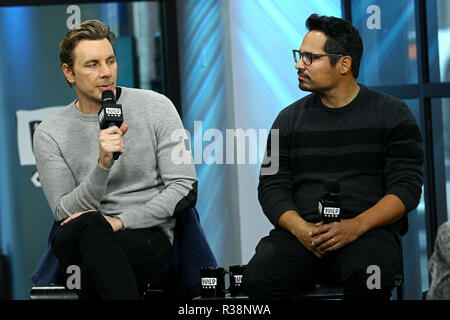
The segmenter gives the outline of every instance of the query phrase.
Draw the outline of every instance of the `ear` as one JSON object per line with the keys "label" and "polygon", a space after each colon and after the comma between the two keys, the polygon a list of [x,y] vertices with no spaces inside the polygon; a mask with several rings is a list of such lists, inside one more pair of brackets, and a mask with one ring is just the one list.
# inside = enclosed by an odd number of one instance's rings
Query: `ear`
{"label": "ear", "polygon": [[68,64],[64,63],[61,66],[63,72],[66,79],[70,84],[74,84],[75,80],[74,79],[74,74],[72,70]]}
{"label": "ear", "polygon": [[349,56],[342,56],[338,63],[339,67],[339,72],[343,75],[349,72],[351,72],[352,62],[352,58]]}

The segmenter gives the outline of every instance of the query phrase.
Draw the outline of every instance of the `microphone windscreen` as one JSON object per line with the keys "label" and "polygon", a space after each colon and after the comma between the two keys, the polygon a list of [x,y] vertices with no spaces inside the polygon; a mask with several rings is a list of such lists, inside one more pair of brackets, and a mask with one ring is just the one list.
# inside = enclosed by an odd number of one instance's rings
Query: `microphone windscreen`
{"label": "microphone windscreen", "polygon": [[107,90],[102,92],[102,103],[108,103],[112,104],[115,103],[115,98],[114,94],[111,90]]}

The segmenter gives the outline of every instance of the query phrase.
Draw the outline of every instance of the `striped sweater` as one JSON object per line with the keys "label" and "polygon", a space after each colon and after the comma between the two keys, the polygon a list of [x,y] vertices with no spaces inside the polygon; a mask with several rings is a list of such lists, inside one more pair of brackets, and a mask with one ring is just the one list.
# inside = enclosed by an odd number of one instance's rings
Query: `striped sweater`
{"label": "striped sweater", "polygon": [[305,221],[314,222],[320,221],[317,213],[318,201],[324,192],[326,179],[335,179],[339,182],[342,207],[341,217],[346,219],[354,217],[373,206],[386,194],[393,194],[400,198],[406,207],[407,212],[413,210],[419,204],[423,182],[423,148],[421,136],[416,120],[407,105],[400,100],[360,85],[360,91],[353,101],[341,108],[329,108],[322,103],[318,94],[313,93],[297,101],[280,112],[271,129],[279,129],[279,152],[272,150],[271,137],[269,137],[266,154],[270,156],[279,154],[279,168],[276,174],[268,175],[261,174],[258,187],[258,195],[263,211],[273,225],[277,227],[280,216],[287,210],[296,210]]}

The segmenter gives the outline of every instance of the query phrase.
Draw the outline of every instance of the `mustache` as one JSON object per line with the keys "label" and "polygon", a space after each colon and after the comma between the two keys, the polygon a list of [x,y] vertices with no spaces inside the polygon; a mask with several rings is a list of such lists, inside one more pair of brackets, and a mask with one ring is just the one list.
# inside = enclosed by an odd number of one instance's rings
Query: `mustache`
{"label": "mustache", "polygon": [[298,76],[301,76],[307,79],[310,79],[310,77],[305,74],[304,73],[299,71],[298,73],[297,71]]}

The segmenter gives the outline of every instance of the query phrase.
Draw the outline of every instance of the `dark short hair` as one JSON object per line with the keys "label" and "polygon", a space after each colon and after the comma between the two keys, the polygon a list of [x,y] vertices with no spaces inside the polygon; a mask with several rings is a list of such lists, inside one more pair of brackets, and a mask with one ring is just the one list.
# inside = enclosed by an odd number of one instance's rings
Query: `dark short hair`
{"label": "dark short hair", "polygon": [[[106,38],[110,42],[113,47],[115,37],[114,32],[110,31],[110,27],[106,25],[102,22],[98,20],[86,20],[79,25],[69,29],[64,38],[60,44],[60,58],[61,64],[66,63],[72,70],[74,61],[74,56],[73,52],[75,48],[79,41],[86,39],[91,40],[101,40]],[[68,82],[69,86],[73,86]]]}
{"label": "dark short hair", "polygon": [[[325,43],[323,48],[326,53],[335,53],[350,56],[352,60],[352,65],[351,70],[354,77],[357,78],[359,74],[359,68],[363,50],[363,44],[358,30],[347,21],[336,17],[320,16],[316,14],[311,14],[306,22],[306,26],[309,31],[313,31],[314,30],[323,32],[328,38]],[[330,57],[330,63],[333,65],[337,64],[338,58],[334,57]]]}

